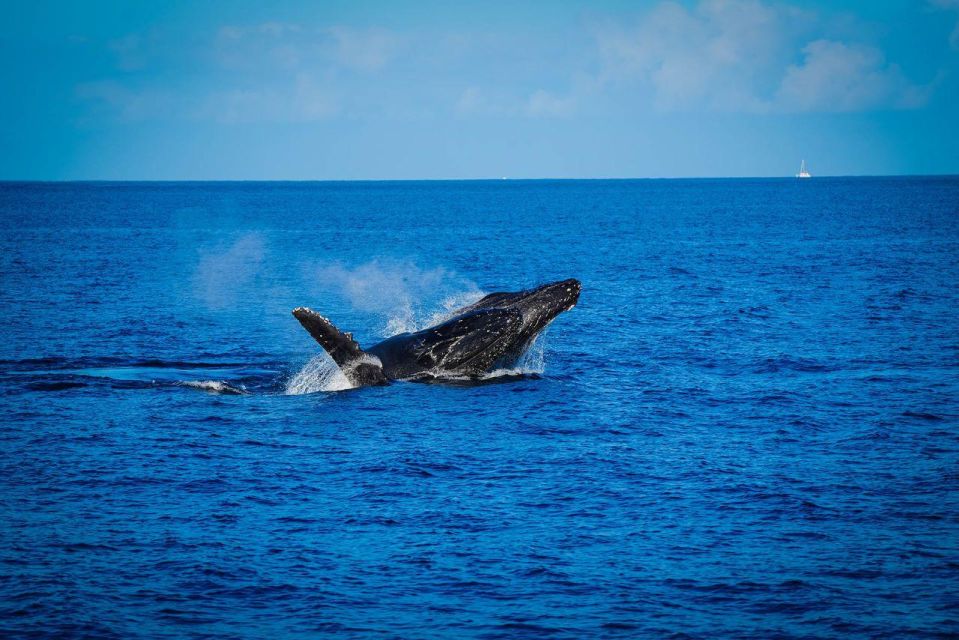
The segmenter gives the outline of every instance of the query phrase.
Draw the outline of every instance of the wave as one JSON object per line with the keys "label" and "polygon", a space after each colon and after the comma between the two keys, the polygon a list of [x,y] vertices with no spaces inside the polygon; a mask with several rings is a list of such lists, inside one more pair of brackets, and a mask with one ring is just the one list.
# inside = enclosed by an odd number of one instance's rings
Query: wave
{"label": "wave", "polygon": [[[247,366],[246,362],[236,360],[234,356],[227,360],[191,360],[144,358],[128,358],[112,356],[74,358],[50,357],[0,360],[0,367],[14,369],[50,371],[112,369],[116,368],[133,369],[209,369],[238,368]],[[248,355],[268,357],[268,354],[253,353]]]}
{"label": "wave", "polygon": [[80,388],[87,386],[85,383],[76,381],[53,381],[51,382],[40,381],[36,382],[33,382],[26,385],[27,388],[34,391],[59,391]]}

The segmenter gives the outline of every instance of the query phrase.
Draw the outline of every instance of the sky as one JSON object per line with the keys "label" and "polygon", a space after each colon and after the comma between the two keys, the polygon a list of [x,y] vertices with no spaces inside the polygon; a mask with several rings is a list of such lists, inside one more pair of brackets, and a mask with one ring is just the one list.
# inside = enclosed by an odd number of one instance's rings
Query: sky
{"label": "sky", "polygon": [[803,158],[814,175],[959,174],[959,0],[820,1],[718,0],[603,2],[342,2],[274,1],[62,2],[1,0],[4,5],[0,36],[0,180],[287,180],[791,176]]}

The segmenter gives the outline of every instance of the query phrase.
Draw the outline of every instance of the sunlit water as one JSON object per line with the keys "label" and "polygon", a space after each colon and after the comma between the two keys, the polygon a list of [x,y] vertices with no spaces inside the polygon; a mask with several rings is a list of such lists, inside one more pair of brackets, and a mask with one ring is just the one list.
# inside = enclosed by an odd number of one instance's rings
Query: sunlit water
{"label": "sunlit water", "polygon": [[[0,184],[0,636],[555,638],[696,636],[917,637],[959,632],[959,179],[817,179],[810,180],[221,184]],[[559,317],[517,367],[484,380],[352,389],[289,312],[308,304],[368,346],[393,333],[424,327],[485,292],[514,290],[571,276],[584,283],[579,305]]]}

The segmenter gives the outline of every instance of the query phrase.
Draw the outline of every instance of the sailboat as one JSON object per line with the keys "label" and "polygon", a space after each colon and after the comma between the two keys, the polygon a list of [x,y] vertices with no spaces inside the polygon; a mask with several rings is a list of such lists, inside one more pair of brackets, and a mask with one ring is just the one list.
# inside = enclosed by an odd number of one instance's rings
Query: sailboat
{"label": "sailboat", "polygon": [[801,167],[799,173],[795,175],[798,178],[810,178],[813,176],[806,169],[804,158],[801,163]]}

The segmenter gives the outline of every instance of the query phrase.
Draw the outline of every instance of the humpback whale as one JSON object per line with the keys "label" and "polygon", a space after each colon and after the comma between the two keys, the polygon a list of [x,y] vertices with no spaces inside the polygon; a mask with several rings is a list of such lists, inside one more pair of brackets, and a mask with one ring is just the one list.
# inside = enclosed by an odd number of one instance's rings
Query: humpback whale
{"label": "humpback whale", "polygon": [[297,307],[292,313],[305,329],[328,353],[354,387],[383,385],[395,380],[420,380],[448,376],[478,377],[493,370],[514,365],[541,331],[561,313],[570,309],[577,303],[581,289],[580,281],[568,279],[517,292],[503,292],[491,293],[474,303],[454,311],[451,317],[442,323],[417,332],[398,334],[366,349],[361,348],[351,334],[340,331],[327,318],[306,307]]}

